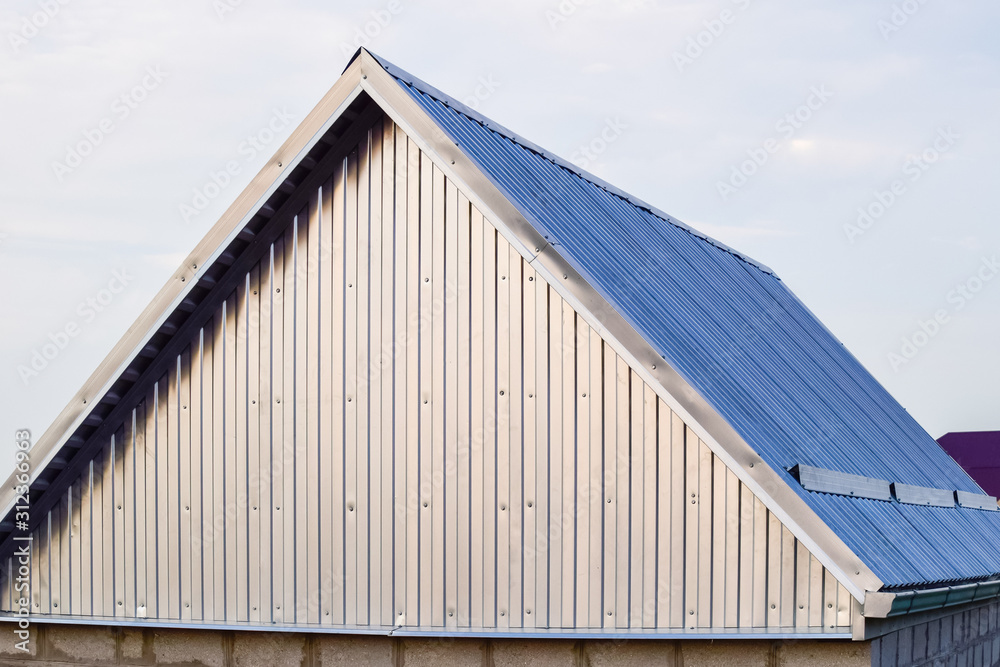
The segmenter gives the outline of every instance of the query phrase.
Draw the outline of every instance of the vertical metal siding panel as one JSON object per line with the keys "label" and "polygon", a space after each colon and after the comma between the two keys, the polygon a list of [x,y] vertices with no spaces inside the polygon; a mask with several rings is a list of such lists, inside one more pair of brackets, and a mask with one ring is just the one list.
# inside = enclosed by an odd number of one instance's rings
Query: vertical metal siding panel
{"label": "vertical metal siding panel", "polygon": [[[59,603],[58,614],[71,614],[71,595],[70,591],[72,563],[70,557],[70,520],[71,514],[70,489],[66,489],[61,495],[59,505],[59,520],[55,538],[58,542],[59,578],[58,586],[59,596]],[[115,613],[122,614],[122,610],[118,609]]]}
{"label": "vertical metal siding panel", "polygon": [[781,593],[779,608],[780,625],[784,627],[792,627],[795,622],[796,604],[795,606],[796,540],[784,525],[779,524],[781,533],[781,557],[778,567],[779,575],[781,579],[780,589]]}
{"label": "vertical metal siding panel", "polygon": [[421,322],[420,301],[423,279],[420,262],[420,226],[421,220],[420,197],[420,151],[412,139],[407,139],[406,268],[405,280],[407,301],[406,312],[407,353],[406,358],[406,470],[407,499],[406,538],[406,623],[411,626],[420,624],[421,597],[420,562],[420,532],[424,502],[430,502],[423,494],[419,455],[420,451],[420,415],[423,405],[420,382],[420,330]]}
{"label": "vertical metal siding panel", "polygon": [[235,339],[234,360],[235,381],[232,388],[233,392],[235,421],[233,435],[233,458],[227,462],[227,471],[231,468],[232,490],[227,495],[231,503],[232,529],[235,535],[235,553],[232,557],[234,570],[235,606],[230,615],[239,621],[247,621],[249,617],[249,559],[247,490],[247,464],[249,433],[248,417],[249,413],[248,372],[249,357],[248,342],[249,338],[248,317],[249,274],[245,274],[237,288],[234,312]]}
{"label": "vertical metal siding panel", "polygon": [[[80,578],[80,589],[79,602],[76,606],[81,615],[94,615],[93,596],[94,581],[93,562],[93,547],[96,533],[93,524],[93,487],[92,470],[93,462],[89,462],[83,468],[80,480],[80,496],[79,500],[80,512]],[[37,587],[37,581],[31,579],[30,584],[32,589]],[[29,591],[28,599],[32,601],[32,596]],[[141,523],[146,524],[144,515]],[[144,600],[146,591],[142,591]]]}
{"label": "vertical metal siding panel", "polygon": [[509,461],[501,466],[508,476],[509,492],[508,504],[509,520],[509,538],[506,555],[509,571],[509,586],[510,596],[508,610],[510,627],[520,628],[524,626],[523,581],[523,531],[525,507],[523,493],[523,416],[525,398],[523,380],[522,317],[522,257],[516,250],[504,241],[504,250],[508,257],[508,271],[506,275],[506,283],[509,296],[509,311],[502,316],[510,321],[509,357],[510,361],[510,378],[507,390],[510,403],[509,413],[510,455]]}
{"label": "vertical metal siding panel", "polygon": [[485,372],[483,393],[486,403],[485,407],[484,476],[485,480],[484,515],[485,542],[484,557],[484,622],[487,627],[496,627],[498,614],[496,598],[498,549],[496,539],[498,506],[497,497],[497,417],[498,413],[497,362],[497,275],[496,271],[497,251],[497,231],[479,214],[476,221],[484,227],[483,247],[484,305],[484,327],[483,331]]}
{"label": "vertical metal siding panel", "polygon": [[837,619],[837,625],[843,627],[850,627],[853,621],[852,617],[855,602],[853,598],[844,586],[838,583],[836,599]]}
{"label": "vertical metal siding panel", "polygon": [[191,536],[192,532],[191,519],[192,491],[194,487],[191,477],[192,425],[192,405],[191,376],[192,352],[190,346],[181,353],[179,371],[179,448],[178,455],[179,463],[178,488],[179,492],[178,505],[176,509],[179,524],[177,550],[180,563],[178,584],[179,594],[179,610],[182,619],[192,620],[192,553]]}
{"label": "vertical metal siding panel", "polygon": [[346,159],[338,163],[333,176],[331,191],[332,230],[331,241],[333,252],[330,289],[332,306],[330,373],[332,380],[331,392],[327,400],[330,408],[331,438],[329,445],[329,474],[331,479],[328,529],[332,534],[330,575],[332,580],[329,606],[331,612],[330,623],[343,624],[346,618],[347,584],[346,551],[354,545],[346,543],[345,434],[345,334],[346,328],[345,311],[346,285],[345,268],[346,238]]}
{"label": "vertical metal siding panel", "polygon": [[809,620],[808,625],[812,627],[822,627],[823,603],[823,587],[824,569],[816,557],[812,554],[806,551],[809,565],[809,599],[807,608]]}
{"label": "vertical metal siding panel", "polygon": [[[225,587],[225,620],[240,620],[238,600],[239,589],[245,585],[238,575],[245,570],[241,562],[244,556],[239,547],[237,468],[236,454],[238,447],[237,441],[242,434],[242,428],[237,431],[237,404],[241,399],[237,382],[237,369],[239,365],[237,315],[240,308],[240,294],[235,290],[226,301],[225,320],[224,393],[224,446],[222,464],[223,501],[224,513],[224,556],[223,567]],[[245,290],[245,284],[240,284],[239,291]]]}
{"label": "vertical metal siding panel", "polygon": [[739,520],[740,524],[739,537],[739,627],[744,628],[754,627],[754,610],[760,601],[755,597],[754,580],[755,565],[754,534],[754,497],[750,490],[740,483],[739,488]]}
{"label": "vertical metal siding panel", "polygon": [[504,628],[510,627],[510,618],[516,611],[510,607],[510,561],[509,557],[510,539],[510,516],[514,510],[510,503],[511,400],[511,372],[510,341],[511,336],[509,279],[509,244],[500,236],[497,241],[496,262],[496,278],[497,307],[496,325],[497,335],[496,346],[497,354],[496,367],[498,412],[496,422],[497,429],[496,460],[497,494],[496,560],[497,578],[497,607],[500,615],[497,619],[497,627]]}
{"label": "vertical metal siding panel", "polygon": [[701,458],[699,454],[698,439],[690,429],[685,427],[686,476],[685,557],[684,567],[685,577],[685,610],[687,617],[686,627],[693,628],[698,624],[698,598],[700,570],[702,563],[699,559],[699,503],[705,502],[704,498],[699,497],[699,489]]}
{"label": "vertical metal siding panel", "polygon": [[656,394],[650,386],[643,383],[643,467],[637,472],[643,476],[642,516],[642,628],[656,628],[656,440],[657,436],[656,413]]}
{"label": "vertical metal siding panel", "polygon": [[740,580],[742,573],[740,566],[740,550],[741,522],[740,497],[741,485],[737,476],[730,469],[725,469],[726,491],[726,521],[725,590],[725,603],[724,626],[730,628],[740,627],[739,613],[740,591]]}
{"label": "vertical metal siding panel", "polygon": [[[549,419],[547,495],[548,499],[547,559],[549,570],[548,596],[549,600],[548,627],[563,627],[563,581],[562,546],[565,521],[563,487],[564,452],[567,448],[563,433],[564,393],[567,389],[564,385],[563,363],[565,358],[565,351],[563,347],[563,300],[553,288],[547,286],[548,312],[548,364],[549,387],[548,399],[546,403]],[[573,390],[571,385],[568,390],[571,394]]]}
{"label": "vertical metal siding panel", "polygon": [[[203,325],[201,332],[202,346],[201,384],[201,485],[200,489],[201,505],[200,529],[202,586],[201,619],[208,620],[215,619],[215,579],[214,554],[216,543],[214,532],[215,518],[214,477],[215,423],[214,396],[214,337],[217,315]],[[146,402],[146,480],[147,488],[151,487],[152,455],[155,446],[151,426],[154,414],[153,396],[148,394]],[[146,543],[147,554],[146,582],[154,581],[154,568],[149,525],[144,528],[147,536]],[[152,616],[155,610],[155,600],[151,590],[146,599],[148,615]]]}
{"label": "vertical metal siding panel", "polygon": [[[136,606],[136,566],[135,551],[136,547],[135,524],[135,449],[136,431],[135,408],[125,417],[123,445],[123,492],[124,552],[122,566],[124,574],[123,608],[121,611],[124,616],[134,618]],[[75,482],[68,492],[70,556],[71,567],[69,573],[71,586],[67,609],[67,613],[78,613],[79,580],[80,576],[77,543],[79,539],[78,510],[74,496],[76,486]]]}
{"label": "vertical metal siding panel", "polygon": [[[40,525],[33,543],[38,545],[37,554],[37,564],[34,571],[39,573],[38,581],[39,585],[39,604],[35,604],[39,613],[51,614],[52,594],[51,590],[52,582],[51,559],[51,530],[52,514],[51,510],[45,513],[45,517]],[[104,615],[103,606],[100,613]]]}
{"label": "vertical metal siding panel", "polygon": [[670,627],[671,534],[673,529],[671,522],[671,501],[672,497],[671,478],[671,411],[662,399],[657,399],[657,443],[656,472],[657,476],[656,497],[657,580],[655,601],[656,605],[656,627],[661,628]]}
{"label": "vertical metal siding panel", "polygon": [[809,623],[810,602],[809,598],[810,592],[810,554],[803,544],[797,540],[794,540],[795,563],[794,568],[794,626],[798,628],[808,627]]}
{"label": "vertical metal siding panel", "polygon": [[296,312],[296,224],[294,218],[283,234],[283,307],[281,324],[283,329],[282,378],[282,389],[281,402],[283,437],[282,446],[282,493],[279,507],[282,514],[283,531],[279,538],[282,550],[283,578],[281,608],[281,621],[288,623],[295,622],[297,565],[296,558],[296,456],[297,452],[296,431],[296,347],[297,343],[296,328],[297,321]]}
{"label": "vertical metal siding panel", "polygon": [[725,627],[726,597],[726,587],[728,580],[732,578],[726,567],[727,527],[726,466],[713,455],[711,460],[712,472],[712,561],[711,576],[711,625],[718,628]]}
{"label": "vertical metal siding panel", "polygon": [[768,524],[767,539],[767,627],[777,627],[781,625],[782,595],[781,559],[782,555],[782,533],[783,527],[775,516],[767,511],[767,520]]}
{"label": "vertical metal siding panel", "polygon": [[616,355],[617,397],[616,419],[617,423],[617,481],[616,485],[617,497],[617,525],[618,534],[616,564],[616,627],[626,629],[629,625],[630,544],[631,533],[630,528],[630,483],[631,469],[629,416],[631,401],[630,382],[631,370],[624,360]]}
{"label": "vertical metal siding panel", "polygon": [[628,627],[637,628],[643,627],[642,609],[644,604],[643,574],[644,570],[644,554],[643,535],[645,481],[644,470],[647,464],[644,455],[644,437],[645,433],[644,412],[644,384],[634,370],[630,369],[629,376],[630,409],[629,414],[620,416],[626,418],[630,428],[629,439],[629,490],[630,494],[629,501],[629,570],[630,574],[628,582],[629,612]]}
{"label": "vertical metal siding panel", "polygon": [[698,580],[698,611],[697,615],[699,627],[711,627],[712,583],[713,579],[711,567],[713,548],[713,516],[712,512],[713,494],[713,454],[706,444],[699,440],[697,444],[700,458],[699,469],[700,475],[698,497],[698,510],[699,514],[698,527],[698,560],[701,565]]}
{"label": "vertical metal siding panel", "polygon": [[33,547],[30,550],[30,577],[31,583],[30,592],[30,596],[32,608],[32,613],[42,613],[43,591],[47,578],[41,567],[42,559],[41,555],[44,549],[42,541],[42,526],[44,525],[44,521],[31,535],[31,543]]}
{"label": "vertical metal siding panel", "polygon": [[[763,505],[759,500],[755,499],[755,523],[760,522],[766,525],[766,544],[763,548],[766,568],[761,576],[761,581],[766,583],[766,599],[765,616],[760,626],[755,622],[755,627],[777,627],[780,623],[781,582],[780,575],[781,543],[781,524]],[[755,584],[757,581],[757,573],[755,573]],[[755,544],[755,549],[762,548]]]}
{"label": "vertical metal siding panel", "polygon": [[589,377],[588,396],[586,406],[589,419],[590,457],[588,484],[589,512],[589,530],[587,546],[589,550],[589,568],[585,575],[589,585],[589,619],[585,627],[602,628],[604,616],[602,590],[602,578],[604,574],[602,532],[605,504],[603,482],[605,476],[604,457],[604,441],[603,354],[604,344],[597,332],[589,328]]}
{"label": "vertical metal siding panel", "polygon": [[[188,476],[190,505],[188,514],[189,524],[188,550],[190,561],[190,588],[189,599],[191,619],[204,620],[203,569],[203,529],[204,517],[202,503],[205,472],[203,468],[204,430],[204,371],[203,362],[204,356],[203,333],[199,327],[191,344],[189,413],[191,427]],[[135,457],[137,469],[140,464],[139,440],[143,436],[139,430],[135,440]],[[136,476],[135,495],[138,504],[140,471]],[[139,538],[136,536],[136,552],[138,561]],[[133,524],[134,531],[139,526]],[[137,411],[136,423],[139,424]]]}
{"label": "vertical metal siding panel", "polygon": [[603,603],[602,626],[606,628],[616,627],[617,619],[615,615],[617,599],[617,565],[616,561],[619,536],[617,523],[618,487],[617,426],[617,382],[616,355],[606,343],[602,345],[603,383],[602,389],[603,435],[603,500],[604,504],[603,529],[603,568],[602,597]]}
{"label": "vertical metal siding panel", "polygon": [[271,369],[272,395],[270,402],[271,418],[271,446],[272,490],[270,507],[272,514],[271,548],[272,552],[272,594],[271,621],[278,624],[284,620],[285,591],[291,584],[286,577],[286,550],[284,514],[282,510],[287,472],[285,465],[286,446],[284,408],[282,401],[285,391],[284,375],[285,323],[286,292],[285,287],[285,236],[280,236],[272,246],[272,270],[271,293],[272,302]]}
{"label": "vertical metal siding panel", "polygon": [[[146,412],[146,511],[145,515],[146,549],[146,590],[147,617],[159,617],[161,612],[159,592],[160,563],[159,540],[159,506],[166,501],[159,497],[158,471],[159,467],[159,449],[164,445],[161,441],[162,404],[160,395],[161,383],[157,380],[147,393]],[[92,535],[92,571],[94,575],[92,593],[93,615],[100,615],[103,604],[101,600],[99,571],[102,566],[103,521],[100,512],[100,495],[99,486],[100,468],[95,459],[92,469],[91,507]]]}
{"label": "vertical metal siding panel", "polygon": [[755,495],[752,501],[753,508],[753,627],[758,628],[767,627],[769,599],[769,590],[767,585],[768,539],[768,511]]}
{"label": "vertical metal siding panel", "polygon": [[[306,502],[297,524],[306,531],[304,543],[306,557],[301,579],[305,580],[305,615],[299,619],[312,624],[321,623],[323,618],[320,606],[322,583],[322,574],[319,560],[321,552],[320,541],[325,530],[320,518],[320,465],[322,445],[320,431],[323,421],[320,385],[321,366],[327,360],[322,354],[322,340],[328,332],[322,327],[320,302],[323,292],[320,281],[321,261],[320,201],[318,190],[311,194],[306,212],[307,228],[305,269],[307,322],[306,331],[306,347],[300,354],[305,364],[305,411],[306,429],[302,436],[305,441],[305,459],[298,464],[304,468],[303,473],[306,490]],[[300,609],[304,604],[299,600]]]}
{"label": "vertical metal siding panel", "polygon": [[447,410],[445,388],[445,309],[444,305],[445,273],[445,244],[444,175],[425,155],[429,171],[431,193],[429,226],[431,244],[429,273],[431,280],[423,295],[429,299],[425,309],[431,323],[430,332],[431,340],[430,355],[422,369],[428,371],[431,400],[429,413],[430,423],[430,435],[426,442],[426,450],[430,459],[430,481],[432,492],[429,532],[431,541],[430,548],[431,619],[434,626],[441,627],[446,624],[445,599],[446,592],[445,509],[444,469],[445,463],[445,414]]}
{"label": "vertical metal siding panel", "polygon": [[[126,542],[125,510],[129,503],[125,496],[125,430],[123,425],[119,426],[112,438],[113,458],[113,505],[112,512],[114,529],[110,536],[113,541],[114,599],[113,615],[119,617],[125,616],[125,592],[126,570],[125,564]],[[61,509],[59,537],[60,541],[61,576],[59,584],[61,601],[68,602],[68,592],[64,587],[68,582],[69,571],[64,569],[67,564],[65,557],[69,555],[62,550],[62,540],[66,514],[66,506],[62,505]]]}
{"label": "vertical metal siding panel", "polygon": [[838,582],[832,573],[824,569],[823,572],[823,587],[822,622],[825,628],[835,628],[838,623],[837,612],[837,598]]}
{"label": "vertical metal siding panel", "polygon": [[359,459],[361,444],[358,437],[359,422],[357,406],[358,342],[358,270],[359,248],[358,240],[359,224],[359,148],[355,148],[348,156],[345,177],[346,208],[345,217],[345,286],[345,306],[344,367],[345,393],[343,406],[345,437],[344,441],[345,495],[345,543],[346,553],[345,568],[346,610],[345,623],[352,625],[359,623],[359,598],[363,590],[359,584],[360,564],[358,560],[360,533],[357,507],[359,502]]}
{"label": "vertical metal siding panel", "polygon": [[313,445],[317,451],[316,474],[318,482],[317,505],[317,522],[320,529],[319,554],[319,584],[316,604],[318,623],[332,624],[334,591],[341,588],[334,566],[333,544],[337,521],[332,510],[333,505],[332,496],[338,492],[333,477],[332,459],[337,455],[333,425],[335,407],[334,392],[333,357],[336,353],[333,343],[336,325],[333,319],[333,299],[334,273],[336,269],[335,249],[337,241],[333,235],[333,181],[331,176],[320,188],[318,205],[320,257],[317,269],[319,322],[318,338],[318,412],[316,416],[319,423],[317,442]]}
{"label": "vertical metal siding panel", "polygon": [[461,548],[459,538],[459,507],[458,468],[460,461],[458,430],[459,415],[457,399],[460,393],[458,369],[458,315],[455,303],[459,265],[458,248],[460,226],[458,192],[454,183],[446,181],[444,221],[445,225],[444,274],[444,284],[437,290],[443,301],[440,307],[444,314],[446,328],[444,357],[446,405],[444,409],[445,425],[444,439],[445,477],[445,544],[446,550],[444,559],[445,581],[445,601],[446,625],[457,628],[462,622],[459,611],[459,553]]}
{"label": "vertical metal siding panel", "polygon": [[[265,395],[262,391],[262,362],[261,345],[263,324],[261,320],[261,263],[257,263],[250,271],[247,300],[247,338],[246,343],[247,365],[247,445],[246,495],[248,560],[248,589],[249,621],[257,623],[261,621],[261,597],[262,580],[266,575],[266,570],[262,568],[263,546],[271,537],[261,529],[262,507],[262,487],[271,476],[264,476],[261,461],[262,436],[266,437],[261,416],[261,401]],[[192,582],[193,599],[198,590],[197,582]],[[199,575],[197,564],[191,568],[196,579]],[[192,386],[196,381],[196,373],[193,363]],[[192,497],[192,513],[195,509],[196,499]],[[192,395],[192,405],[196,401]],[[192,552],[193,558],[197,552]]]}
{"label": "vertical metal siding panel", "polygon": [[369,173],[370,193],[368,237],[368,354],[360,377],[368,402],[369,483],[367,508],[369,527],[369,590],[368,594],[369,624],[377,625],[384,624],[383,589],[388,571],[383,561],[383,511],[385,492],[383,485],[383,474],[386,463],[383,457],[382,380],[383,329],[382,306],[384,296],[382,256],[383,240],[382,206],[383,196],[383,128],[380,120],[371,129],[371,152]]}
{"label": "vertical metal siding panel", "polygon": [[393,456],[393,366],[397,352],[395,347],[396,333],[393,327],[394,297],[393,277],[395,268],[394,253],[394,186],[395,163],[394,126],[389,119],[385,117],[382,129],[383,135],[381,148],[382,164],[381,198],[382,197],[380,250],[381,256],[381,337],[379,361],[381,416],[381,492],[380,501],[381,523],[381,579],[380,623],[385,626],[394,624],[393,576],[394,532],[393,474],[395,464]]}
{"label": "vertical metal siding panel", "polygon": [[209,539],[212,545],[210,558],[205,568],[211,568],[211,619],[218,621],[225,620],[225,532],[224,463],[225,435],[225,387],[224,368],[226,352],[225,303],[216,312],[212,324],[212,396],[211,445],[206,452],[211,471],[206,495],[211,494],[211,511],[206,512],[209,523],[206,527],[209,531]]}
{"label": "vertical metal siding panel", "polygon": [[[116,604],[116,581],[117,577],[115,531],[116,516],[115,479],[115,451],[114,446],[115,434],[103,443],[102,466],[102,492],[103,530],[100,537],[105,541],[102,560],[102,578],[103,596],[102,615],[109,617],[115,616]],[[171,563],[161,561],[167,569]],[[50,561],[53,556],[50,547],[49,552]]]}
{"label": "vertical metal siding panel", "polygon": [[686,427],[678,415],[670,413],[671,425],[670,469],[671,479],[670,490],[671,530],[670,547],[671,551],[670,588],[670,617],[669,628],[683,628],[687,624],[686,575],[687,555],[685,541],[687,534],[686,523],[689,503],[687,485],[686,459],[687,451]]}
{"label": "vertical metal siding panel", "polygon": [[559,526],[561,557],[561,619],[563,627],[575,627],[576,572],[575,567],[576,500],[575,480],[577,457],[575,434],[579,391],[576,384],[575,312],[566,301],[561,301],[562,334],[559,346],[563,376],[561,404],[562,438],[558,454],[562,459],[562,503]]}
{"label": "vertical metal siding panel", "polygon": [[472,546],[474,531],[480,520],[472,515],[472,466],[473,449],[479,445],[474,441],[471,421],[472,399],[472,346],[471,310],[472,306],[471,277],[472,270],[470,202],[459,192],[457,218],[457,254],[458,266],[456,303],[458,384],[455,388],[458,450],[455,502],[458,514],[458,521],[456,538],[458,546],[458,560],[457,567],[458,583],[456,615],[460,626],[469,627],[472,623],[472,584],[473,570],[477,567],[472,560]]}
{"label": "vertical metal siding panel", "polygon": [[[156,610],[159,617],[175,618],[176,602],[171,596],[171,557],[170,544],[172,537],[170,533],[170,465],[171,437],[176,437],[176,427],[171,428],[170,419],[174,411],[170,408],[171,398],[175,398],[175,390],[171,389],[172,375],[169,371],[157,383],[155,487],[156,568],[155,573],[157,600]],[[102,505],[107,506],[110,492],[110,479],[102,472]],[[102,608],[107,610],[109,603],[110,577],[105,577],[103,582],[105,590]],[[111,517],[105,512],[103,519],[103,531],[111,528]],[[101,562],[106,566],[111,560],[109,550],[105,548]]]}
{"label": "vertical metal siding panel", "polygon": [[538,550],[538,531],[543,522],[538,514],[540,500],[539,485],[536,474],[539,413],[541,409],[537,378],[538,364],[537,334],[538,330],[537,281],[535,271],[529,263],[523,261],[521,268],[523,302],[522,306],[523,326],[522,348],[523,352],[523,389],[525,396],[523,438],[523,486],[525,498],[525,505],[523,525],[524,575],[523,587],[524,627],[531,628],[536,626],[538,615],[539,585],[538,564],[540,560]]}
{"label": "vertical metal siding panel", "polygon": [[[259,613],[261,622],[273,622],[275,609],[274,594],[275,586],[278,581],[275,556],[276,534],[274,520],[276,499],[275,489],[279,479],[274,459],[276,441],[280,444],[280,438],[275,437],[276,432],[274,423],[276,386],[281,387],[274,372],[275,352],[273,338],[276,328],[274,323],[277,306],[275,291],[274,246],[270,245],[260,265],[260,285],[259,292],[261,300],[260,327],[260,385],[259,389],[261,494],[259,507],[261,531],[260,558],[261,575]],[[206,567],[203,577],[209,572]],[[204,586],[203,591],[209,590],[208,586]]]}
{"label": "vertical metal siding panel", "polygon": [[[166,615],[172,619],[181,617],[180,608],[179,518],[179,462],[181,421],[179,355],[171,360],[165,383],[166,402],[164,412],[166,416],[161,447],[158,451],[159,478],[158,495],[160,506],[160,554],[161,586],[160,593],[166,602]],[[116,482],[114,473],[110,477],[110,488],[113,505]],[[114,525],[116,516],[112,514],[109,518]]]}
{"label": "vertical metal siding panel", "polygon": [[[81,505],[84,477],[82,476],[75,480],[70,490],[69,501],[71,505],[71,536],[70,555],[72,566],[71,574],[72,578],[70,589],[70,603],[69,612],[77,615],[84,615],[83,596],[83,580],[87,575],[82,568],[82,560],[83,546],[86,542],[83,523],[83,513]],[[3,597],[6,605],[5,611],[13,611],[13,591],[11,584],[11,577],[14,571],[9,567],[13,563],[9,560],[8,575],[4,580],[5,587]],[[133,601],[132,612],[134,615],[134,581],[133,577]],[[133,576],[136,561],[133,561]]]}
{"label": "vertical metal siding panel", "polygon": [[418,233],[419,278],[418,385],[420,408],[416,430],[418,471],[417,483],[422,497],[418,527],[419,593],[420,597],[418,623],[422,626],[435,626],[434,607],[434,578],[433,525],[435,493],[433,475],[433,413],[437,406],[433,402],[433,332],[431,275],[433,271],[433,166],[426,154],[419,153],[419,222]]}
{"label": "vertical metal siding panel", "polygon": [[369,452],[371,445],[368,430],[368,387],[360,383],[361,379],[367,368],[370,317],[369,306],[370,212],[371,193],[370,189],[372,132],[369,132],[359,147],[358,158],[358,210],[356,220],[356,241],[353,251],[356,257],[356,317],[353,321],[356,332],[353,375],[349,379],[353,384],[354,401],[348,405],[348,411],[353,405],[356,428],[354,447],[356,454],[356,471],[357,487],[353,514],[356,528],[356,555],[355,578],[357,582],[357,622],[362,625],[369,624],[369,547],[370,511],[369,488]]}
{"label": "vertical metal siding panel", "polygon": [[408,564],[412,553],[408,547],[409,523],[413,514],[413,505],[417,500],[408,494],[408,415],[409,409],[407,368],[409,351],[413,343],[409,336],[407,301],[408,290],[412,288],[409,282],[407,221],[408,217],[407,138],[398,127],[393,124],[395,150],[393,176],[394,186],[392,274],[393,286],[393,311],[392,404],[393,482],[394,487],[393,518],[393,612],[396,624],[406,623],[408,608],[408,589],[411,584],[408,578]]}
{"label": "vertical metal siding panel", "polygon": [[574,586],[576,598],[574,618],[576,627],[591,627],[590,609],[591,601],[591,579],[599,577],[599,571],[591,572],[590,562],[591,552],[591,524],[590,519],[593,509],[591,481],[591,435],[590,428],[591,416],[590,403],[592,399],[590,369],[591,355],[591,330],[581,317],[574,315],[574,339],[576,385],[575,446],[577,453],[577,462],[574,474],[574,495],[579,506],[575,518],[574,540],[575,558],[574,568],[575,574]]}
{"label": "vertical metal siding panel", "polygon": [[657,423],[656,419],[657,397],[651,387],[643,383],[644,417],[643,466],[638,472],[644,476],[642,503],[643,520],[642,527],[642,542],[644,551],[642,581],[643,589],[642,616],[642,628],[655,628],[656,599],[656,479]]}
{"label": "vertical metal siding panel", "polygon": [[528,276],[535,303],[534,326],[535,389],[534,393],[535,423],[535,467],[534,471],[535,517],[534,545],[535,569],[535,626],[540,627],[550,627],[549,566],[550,533],[549,474],[549,422],[550,418],[549,403],[549,288],[536,272]]}

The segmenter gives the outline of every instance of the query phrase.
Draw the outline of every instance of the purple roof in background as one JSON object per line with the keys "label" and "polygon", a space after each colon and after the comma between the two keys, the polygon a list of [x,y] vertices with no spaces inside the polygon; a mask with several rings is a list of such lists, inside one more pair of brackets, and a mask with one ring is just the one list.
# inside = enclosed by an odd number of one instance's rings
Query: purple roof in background
{"label": "purple roof in background", "polygon": [[987,493],[994,496],[1000,496],[1000,431],[981,431],[979,432],[961,432],[949,433],[939,438],[938,442],[947,453],[952,456]]}

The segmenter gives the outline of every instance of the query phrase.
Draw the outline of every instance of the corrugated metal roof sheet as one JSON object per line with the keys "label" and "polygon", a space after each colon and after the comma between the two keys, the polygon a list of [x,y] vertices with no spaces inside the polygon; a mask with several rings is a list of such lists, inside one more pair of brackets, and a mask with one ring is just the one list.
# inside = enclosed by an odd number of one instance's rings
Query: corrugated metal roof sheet
{"label": "corrugated metal roof sheet", "polygon": [[[979,488],[772,272],[759,264],[546,152],[382,60],[382,65],[551,242],[776,471],[799,463],[914,485],[979,492]],[[888,587],[973,579],[1000,572],[1000,512],[916,506],[807,492],[786,472],[788,481]]]}

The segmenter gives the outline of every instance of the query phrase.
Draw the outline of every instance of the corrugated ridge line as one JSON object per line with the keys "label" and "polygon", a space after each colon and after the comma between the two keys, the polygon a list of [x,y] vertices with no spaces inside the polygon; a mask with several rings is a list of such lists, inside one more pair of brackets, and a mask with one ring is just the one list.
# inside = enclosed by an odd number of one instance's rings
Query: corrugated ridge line
{"label": "corrugated ridge line", "polygon": [[634,207],[649,212],[660,220],[676,227],[741,260],[765,273],[775,275],[773,270],[762,263],[691,227],[640,199],[621,190],[566,160],[547,151],[501,125],[485,117],[427,83],[402,70],[381,58],[372,54],[382,67],[391,75],[405,85],[439,102],[544,159],[604,190]]}

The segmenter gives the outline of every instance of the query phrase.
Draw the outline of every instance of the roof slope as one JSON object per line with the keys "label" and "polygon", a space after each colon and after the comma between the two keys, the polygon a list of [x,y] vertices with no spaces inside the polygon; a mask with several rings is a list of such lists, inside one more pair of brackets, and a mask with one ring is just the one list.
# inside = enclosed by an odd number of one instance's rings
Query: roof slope
{"label": "roof slope", "polygon": [[979,487],[938,445],[770,270],[538,148],[380,58],[381,64],[543,234],[663,356],[809,504],[889,587],[978,579],[1000,572],[1000,513],[972,509],[925,507],[808,492],[785,470],[798,463],[914,485],[981,493]]}

